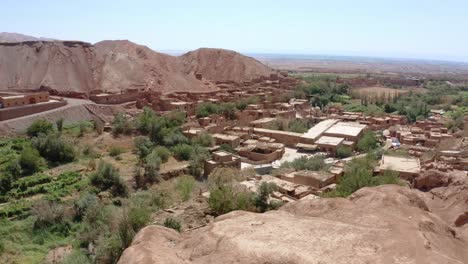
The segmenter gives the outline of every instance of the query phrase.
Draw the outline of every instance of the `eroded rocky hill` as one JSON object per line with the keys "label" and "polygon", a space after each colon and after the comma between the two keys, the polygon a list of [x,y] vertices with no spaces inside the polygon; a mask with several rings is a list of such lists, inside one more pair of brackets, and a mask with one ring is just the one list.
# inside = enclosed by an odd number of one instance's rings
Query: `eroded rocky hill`
{"label": "eroded rocky hill", "polygon": [[184,54],[177,59],[182,63],[184,72],[188,74],[198,72],[210,80],[217,81],[227,81],[225,80],[240,82],[257,78],[263,76],[269,76],[272,72],[271,68],[270,68],[253,58],[245,56],[237,52],[221,49],[214,49],[202,48]]}
{"label": "eroded rocky hill", "polygon": [[[88,94],[93,91],[116,92],[130,89],[135,90],[152,90],[164,92],[185,91],[211,91],[217,89],[213,83],[215,81],[246,81],[263,76],[269,76],[272,71],[268,67],[253,59],[232,51],[213,49],[202,49],[177,57],[156,52],[146,47],[125,40],[119,41],[103,41],[93,45],[88,43],[75,41],[35,41],[0,43],[0,90],[32,90],[41,88],[46,89],[62,94],[68,94],[77,93]],[[202,73],[202,80],[195,78],[195,73]]]}

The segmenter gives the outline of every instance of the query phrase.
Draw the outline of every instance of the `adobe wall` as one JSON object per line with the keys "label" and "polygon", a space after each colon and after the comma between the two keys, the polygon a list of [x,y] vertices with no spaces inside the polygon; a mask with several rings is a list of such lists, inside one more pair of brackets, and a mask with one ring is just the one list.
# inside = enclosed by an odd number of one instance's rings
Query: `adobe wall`
{"label": "adobe wall", "polygon": [[310,138],[303,137],[302,134],[298,133],[289,132],[285,133],[284,131],[277,131],[273,130],[259,131],[259,129],[254,129],[254,133],[259,135],[266,136],[272,138],[276,140],[276,142],[281,143],[289,147],[293,147],[299,143],[308,144],[314,144],[314,140]]}
{"label": "adobe wall", "polygon": [[147,95],[146,92],[134,92],[130,93],[115,94],[99,95],[90,95],[90,100],[98,104],[120,104],[135,101],[139,99],[143,98]]}
{"label": "adobe wall", "polygon": [[254,129],[254,133],[259,135],[266,136],[272,138],[276,140],[276,142],[282,143],[287,146],[294,146],[298,143],[301,143],[301,138],[302,134],[296,133],[291,133],[287,134],[282,131],[268,130],[264,130]]}
{"label": "adobe wall", "polygon": [[218,167],[233,167],[239,169],[241,169],[241,159],[237,158],[229,162],[210,163],[210,162],[205,161],[204,168],[204,175],[207,176],[215,169]]}
{"label": "adobe wall", "polygon": [[284,152],[284,150],[277,150],[271,153],[267,154],[257,153],[257,152],[241,150],[238,154],[252,161],[260,162],[265,163],[270,163],[276,160],[281,158]]}
{"label": "adobe wall", "polygon": [[53,102],[45,103],[28,105],[17,107],[10,108],[0,109],[0,121],[21,117],[46,111],[67,105],[67,101],[62,101]]}

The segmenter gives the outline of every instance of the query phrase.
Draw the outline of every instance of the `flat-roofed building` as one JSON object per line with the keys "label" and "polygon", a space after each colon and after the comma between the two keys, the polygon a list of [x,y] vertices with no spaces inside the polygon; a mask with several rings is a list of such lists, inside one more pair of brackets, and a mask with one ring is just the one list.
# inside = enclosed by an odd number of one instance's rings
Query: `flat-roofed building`
{"label": "flat-roofed building", "polygon": [[239,136],[223,134],[218,134],[218,133],[212,135],[215,140],[215,143],[218,145],[226,144],[234,148],[238,147],[240,144],[240,138]]}
{"label": "flat-roofed building", "polygon": [[218,151],[213,153],[212,158],[212,159],[205,161],[204,168],[204,175],[207,176],[216,168],[219,167],[232,167],[236,168],[241,169],[241,159],[228,152],[224,151]]}
{"label": "flat-roofed building", "polygon": [[338,147],[342,145],[345,141],[345,138],[326,136],[321,136],[315,143],[321,150],[326,152],[333,156],[335,155]]}
{"label": "flat-roofed building", "polygon": [[317,124],[311,128],[305,133],[302,136],[302,137],[310,139],[314,141],[318,139],[322,134],[332,126],[338,122],[340,120],[334,119],[328,119],[323,121],[322,121]]}
{"label": "flat-roofed building", "polygon": [[380,171],[384,171],[388,170],[395,171],[399,173],[401,178],[407,180],[411,181],[420,174],[421,168],[420,162],[418,158],[405,157],[391,156],[387,155],[383,155],[380,162],[379,169]]}
{"label": "flat-roofed building", "polygon": [[276,140],[276,142],[282,143],[288,146],[294,147],[297,143],[300,143],[313,144],[313,140],[306,138],[302,137],[303,134],[299,133],[284,131],[268,129],[260,128],[254,128],[254,133],[259,135],[266,136],[272,138]]}
{"label": "flat-roofed building", "polygon": [[329,185],[337,182],[337,177],[333,174],[328,172],[322,171],[316,171],[304,170],[302,171],[294,172],[283,175],[281,179],[297,184],[314,187],[314,188],[319,189]]}
{"label": "flat-roofed building", "polygon": [[276,122],[277,118],[269,117],[265,117],[267,118],[263,118],[250,122],[250,125],[253,127],[259,128],[263,128],[267,127],[273,123]]}
{"label": "flat-roofed building", "polygon": [[37,92],[39,93],[23,94],[11,94],[0,96],[0,108],[7,108],[27,105],[32,104],[40,103],[43,102],[47,102],[50,100],[48,92]]}
{"label": "flat-roofed building", "polygon": [[367,128],[367,125],[358,123],[356,122],[339,122],[334,124],[323,133],[323,135],[333,137],[338,137],[343,138],[348,141],[351,141],[356,142],[360,139],[364,132]]}

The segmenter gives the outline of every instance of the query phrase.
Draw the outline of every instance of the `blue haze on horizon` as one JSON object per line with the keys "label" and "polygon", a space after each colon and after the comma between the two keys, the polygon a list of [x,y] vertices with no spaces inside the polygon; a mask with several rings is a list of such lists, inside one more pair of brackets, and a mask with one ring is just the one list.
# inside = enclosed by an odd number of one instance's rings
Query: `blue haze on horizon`
{"label": "blue haze on horizon", "polygon": [[218,1],[212,0],[187,1],[181,0],[164,1],[136,0],[67,1],[59,0],[5,0],[1,2],[0,32],[13,32],[40,37],[46,37],[67,40],[80,40],[93,43],[109,39],[126,39],[159,51],[179,52],[205,47],[230,49],[245,53],[335,55],[440,60],[468,62],[468,0],[389,0],[329,0],[325,1],[305,0],[275,1],[257,0]]}

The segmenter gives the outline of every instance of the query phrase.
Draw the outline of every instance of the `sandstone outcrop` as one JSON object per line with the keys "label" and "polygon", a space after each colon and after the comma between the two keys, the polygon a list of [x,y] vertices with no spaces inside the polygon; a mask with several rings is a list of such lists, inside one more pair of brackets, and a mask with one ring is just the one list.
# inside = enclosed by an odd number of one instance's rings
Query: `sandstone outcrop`
{"label": "sandstone outcrop", "polygon": [[232,212],[217,218],[214,223],[191,232],[181,234],[159,226],[149,226],[140,231],[129,248],[124,251],[119,263],[312,263],[468,263],[468,243],[465,236],[458,233],[458,228],[446,222],[432,211],[430,194],[400,186],[388,185],[359,190],[347,199],[338,198],[297,201],[283,206],[280,210],[259,214],[240,211]]}

